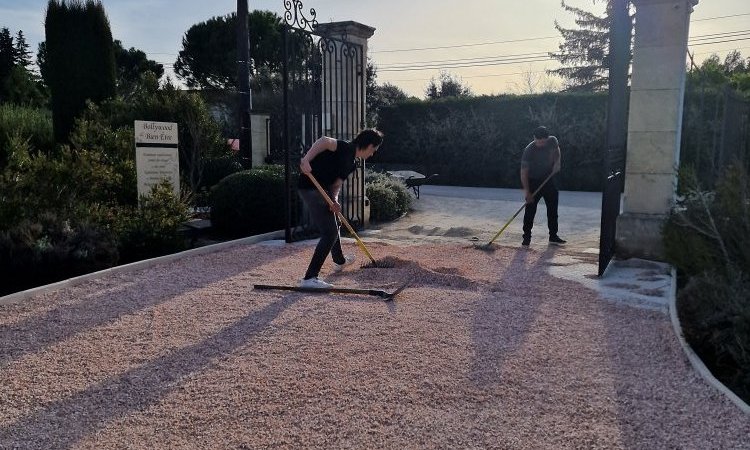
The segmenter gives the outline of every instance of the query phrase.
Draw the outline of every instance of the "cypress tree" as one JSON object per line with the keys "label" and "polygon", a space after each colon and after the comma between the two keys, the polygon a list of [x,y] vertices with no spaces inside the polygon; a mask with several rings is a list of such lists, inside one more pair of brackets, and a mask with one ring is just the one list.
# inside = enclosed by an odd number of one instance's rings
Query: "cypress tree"
{"label": "cypress tree", "polygon": [[[15,50],[13,46],[13,39],[9,29],[4,27],[5,28],[0,29],[0,88],[10,73],[14,65],[15,57]],[[0,97],[3,95],[0,91]]]}
{"label": "cypress tree", "polygon": [[51,97],[55,138],[59,142],[66,142],[73,127],[75,119],[84,109],[87,100],[98,102],[115,95],[116,83],[114,49],[110,26],[101,2],[92,0],[82,1],[49,0],[45,22],[46,41],[45,56],[46,68]]}

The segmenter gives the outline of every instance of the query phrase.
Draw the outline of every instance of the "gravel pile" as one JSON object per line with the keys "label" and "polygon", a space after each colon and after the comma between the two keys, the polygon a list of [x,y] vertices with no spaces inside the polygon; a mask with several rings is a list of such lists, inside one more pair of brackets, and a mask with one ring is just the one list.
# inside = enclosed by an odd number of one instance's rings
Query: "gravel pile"
{"label": "gravel pile", "polygon": [[108,277],[0,309],[0,448],[377,448],[750,448],[750,419],[701,380],[684,357],[665,314],[610,304],[579,284],[548,275],[553,252],[502,248],[491,254],[456,245],[392,246],[373,244],[371,250],[376,257],[391,256],[396,268],[350,269],[327,278],[338,286],[394,287],[409,279],[412,283],[393,303],[366,296],[253,291],[252,283],[292,284],[303,274],[312,252],[312,246],[248,246],[180,261],[144,271]]}

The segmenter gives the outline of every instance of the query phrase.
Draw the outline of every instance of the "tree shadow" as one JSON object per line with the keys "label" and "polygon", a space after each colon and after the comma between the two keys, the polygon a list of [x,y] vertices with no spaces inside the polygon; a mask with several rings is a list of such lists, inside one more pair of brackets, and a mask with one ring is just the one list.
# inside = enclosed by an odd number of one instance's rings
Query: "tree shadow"
{"label": "tree shadow", "polygon": [[107,289],[103,292],[99,292],[73,304],[60,305],[41,315],[0,327],[0,342],[4,343],[0,350],[0,369],[27,354],[34,353],[71,337],[88,329],[107,324],[120,318],[157,305],[187,292],[200,289],[220,281],[252,270],[286,256],[282,254],[260,251],[234,265],[214,265],[207,270],[212,257],[219,257],[215,254],[199,256],[205,260],[205,264],[191,265],[182,273],[184,260],[169,264],[176,266],[155,276],[149,276],[147,269],[131,276],[140,277],[137,281],[129,284],[122,289]]}
{"label": "tree shadow", "polygon": [[165,356],[125,372],[116,377],[99,383],[69,397],[48,404],[36,412],[0,429],[0,448],[70,448],[83,438],[100,430],[109,423],[130,413],[143,411],[151,407],[181,384],[181,380],[206,368],[215,359],[229,354],[244,345],[258,334],[300,298],[300,294],[292,294],[281,298],[258,311],[248,315],[197,344],[177,350]]}

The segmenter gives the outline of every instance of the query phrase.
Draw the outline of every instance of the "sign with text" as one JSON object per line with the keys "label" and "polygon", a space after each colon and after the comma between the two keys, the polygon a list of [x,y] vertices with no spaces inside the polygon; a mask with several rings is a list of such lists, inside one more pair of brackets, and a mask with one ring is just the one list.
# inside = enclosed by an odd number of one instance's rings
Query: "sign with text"
{"label": "sign with text", "polygon": [[164,146],[178,145],[178,128],[176,123],[145,121],[135,121],[135,137],[136,147],[139,144],[160,144]]}
{"label": "sign with text", "polygon": [[176,196],[180,195],[179,176],[178,129],[177,123],[140,121],[135,121],[136,163],[138,190],[138,196],[149,195],[154,185],[158,184],[166,179],[171,183]]}
{"label": "sign with text", "polygon": [[136,164],[139,196],[151,194],[150,193],[154,185],[158,184],[164,180],[169,180],[172,184],[175,195],[179,196],[179,162],[178,149],[174,148],[164,148],[138,147],[136,150]]}

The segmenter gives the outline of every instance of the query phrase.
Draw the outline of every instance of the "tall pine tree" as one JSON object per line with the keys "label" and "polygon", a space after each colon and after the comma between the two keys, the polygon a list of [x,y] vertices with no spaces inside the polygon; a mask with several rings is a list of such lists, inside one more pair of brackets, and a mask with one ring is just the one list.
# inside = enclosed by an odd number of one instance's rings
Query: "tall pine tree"
{"label": "tall pine tree", "polygon": [[[606,89],[608,84],[609,54],[609,33],[612,20],[612,1],[608,0],[605,15],[599,16],[591,12],[568,5],[562,0],[562,7],[575,16],[575,22],[579,28],[564,28],[555,20],[555,26],[565,41],[559,45],[559,52],[550,53],[551,57],[557,59],[564,66],[558,69],[547,71],[563,78],[566,91],[597,91]],[[630,35],[632,36],[632,14]]]}
{"label": "tall pine tree", "polygon": [[23,67],[24,69],[29,70],[32,63],[31,57],[32,53],[29,49],[29,46],[22,31],[19,30],[16,36],[14,48],[14,64],[17,66]]}
{"label": "tall pine tree", "polygon": [[84,110],[87,99],[96,102],[115,96],[116,82],[114,48],[110,26],[101,2],[88,0],[84,3],[81,1],[49,0],[45,22],[46,40],[45,59],[46,75],[51,93],[51,100],[53,115],[53,125],[56,141],[65,143],[74,124],[75,118]]}

